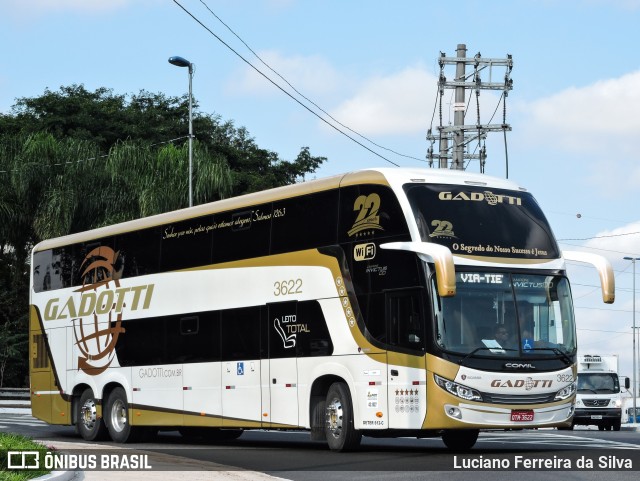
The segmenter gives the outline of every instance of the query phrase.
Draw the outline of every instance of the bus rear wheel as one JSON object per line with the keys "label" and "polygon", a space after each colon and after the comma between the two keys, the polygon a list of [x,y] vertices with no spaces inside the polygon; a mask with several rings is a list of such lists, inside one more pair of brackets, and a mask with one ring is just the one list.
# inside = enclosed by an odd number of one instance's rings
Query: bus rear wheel
{"label": "bus rear wheel", "polygon": [[442,439],[445,445],[450,449],[456,451],[463,451],[470,450],[475,444],[479,434],[479,430],[467,429],[461,430],[446,430],[442,435]]}
{"label": "bus rear wheel", "polygon": [[105,421],[110,437],[114,442],[121,443],[133,442],[138,440],[138,435],[141,434],[141,428],[135,428],[131,425],[129,417],[129,412],[126,394],[122,387],[117,387],[111,391],[107,398],[105,409],[103,413]]}
{"label": "bus rear wheel", "polygon": [[107,438],[108,432],[102,418],[98,417],[97,412],[97,402],[91,389],[85,389],[81,395],[76,405],[76,428],[78,432],[84,440],[91,441],[102,440]]}
{"label": "bus rear wheel", "polygon": [[342,382],[336,382],[330,386],[327,394],[325,408],[325,435],[330,449],[333,451],[343,452],[355,449],[360,444],[362,433],[354,428],[353,410],[352,403],[348,388],[346,384]]}

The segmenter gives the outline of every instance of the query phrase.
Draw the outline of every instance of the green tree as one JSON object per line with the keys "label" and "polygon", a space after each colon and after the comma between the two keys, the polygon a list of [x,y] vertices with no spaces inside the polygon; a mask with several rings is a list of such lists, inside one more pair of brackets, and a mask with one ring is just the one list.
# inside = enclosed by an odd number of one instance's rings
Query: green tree
{"label": "green tree", "polygon": [[[59,91],[45,90],[44,94],[38,97],[18,99],[9,115],[0,115],[0,133],[7,133],[12,135],[48,132],[58,139],[71,138],[95,142],[103,155],[119,143],[129,140],[157,145],[176,139],[181,143],[187,143],[188,121],[188,96],[168,97],[161,93],[153,93],[143,90],[131,96],[114,94],[111,89],[99,88],[92,92],[85,89],[83,85],[60,86]],[[217,115],[201,113],[198,109],[198,104],[194,101],[193,128],[199,147],[215,158],[224,158],[231,169],[233,186],[230,195],[234,196],[254,191],[293,183],[314,172],[327,158],[312,156],[308,147],[302,147],[298,157],[290,162],[279,158],[277,153],[259,147],[244,127],[236,128],[232,121],[223,121]]]}

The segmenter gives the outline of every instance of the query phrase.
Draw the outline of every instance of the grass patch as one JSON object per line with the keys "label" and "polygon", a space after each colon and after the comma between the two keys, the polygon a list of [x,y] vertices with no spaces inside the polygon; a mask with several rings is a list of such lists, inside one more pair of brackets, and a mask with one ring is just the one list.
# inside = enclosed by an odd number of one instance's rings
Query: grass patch
{"label": "grass patch", "polygon": [[[0,481],[24,481],[48,474],[51,470],[42,469],[38,470],[8,470],[8,451],[38,451],[40,454],[40,466],[44,467],[44,457],[46,453],[54,450],[54,448],[48,447],[23,436],[7,433],[0,433]],[[33,463],[33,457],[26,459],[26,463]],[[18,460],[12,457],[12,462],[15,464]]]}

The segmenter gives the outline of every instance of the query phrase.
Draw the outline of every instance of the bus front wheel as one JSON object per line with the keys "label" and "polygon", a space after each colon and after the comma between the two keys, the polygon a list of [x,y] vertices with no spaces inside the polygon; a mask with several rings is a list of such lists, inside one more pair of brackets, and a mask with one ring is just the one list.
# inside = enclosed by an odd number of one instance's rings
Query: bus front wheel
{"label": "bus front wheel", "polygon": [[443,442],[449,449],[457,451],[463,451],[470,450],[475,444],[479,434],[479,430],[467,429],[463,429],[461,430],[447,430],[443,433],[442,438]]}
{"label": "bus front wheel", "polygon": [[77,430],[83,439],[89,441],[103,440],[107,438],[107,429],[102,418],[98,417],[97,412],[97,402],[91,389],[85,389],[81,395],[76,405],[76,426]]}
{"label": "bus front wheel", "polygon": [[342,382],[336,382],[330,386],[327,394],[325,408],[325,433],[329,448],[333,451],[343,452],[353,450],[359,445],[361,438],[361,432],[355,429],[354,424],[352,403],[348,388],[346,384]]}

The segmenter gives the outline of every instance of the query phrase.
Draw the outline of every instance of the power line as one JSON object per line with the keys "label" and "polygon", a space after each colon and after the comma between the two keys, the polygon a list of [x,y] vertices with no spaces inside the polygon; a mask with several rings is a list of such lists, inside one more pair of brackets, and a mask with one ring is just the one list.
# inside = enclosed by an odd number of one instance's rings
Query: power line
{"label": "power line", "polygon": [[[58,162],[50,164],[38,164],[32,163],[28,165],[32,166],[36,165],[40,167],[55,167],[81,163],[95,160],[108,158],[110,154],[107,153],[94,157],[87,158],[83,159],[71,160],[67,160],[63,162]],[[166,141],[158,142],[153,144],[149,144],[149,147],[153,147],[170,143],[189,137],[188,135],[186,136],[182,136],[172,139]],[[23,168],[28,166],[24,165],[20,168],[8,170],[0,170],[0,174],[5,174],[19,172]]]}
{"label": "power line", "polygon": [[639,232],[634,232],[618,234],[603,235],[584,238],[575,238],[557,239],[558,242],[563,241],[581,241],[597,239],[605,238],[609,238],[640,234],[640,230]]}
{"label": "power line", "polygon": [[176,0],[172,1],[177,5],[195,21],[243,61],[277,88],[297,103],[326,124],[343,135],[375,155],[389,163],[399,168],[399,165],[363,144],[325,119],[299,100],[275,82],[250,62],[221,38],[216,34]]}
{"label": "power line", "polygon": [[577,328],[578,331],[600,332],[607,333],[612,333],[624,335],[625,334],[629,334],[632,332],[626,331],[621,331],[603,330],[593,329],[581,328]]}
{"label": "power line", "polygon": [[574,247],[578,247],[586,249],[601,251],[608,252],[619,254],[635,255],[635,254],[627,252],[601,248],[588,246],[580,245],[573,244],[565,242],[561,242],[562,244]]}
{"label": "power line", "polygon": [[400,153],[392,149],[383,146],[377,143],[349,127],[338,120],[312,100],[310,99],[293,86],[290,82],[268,64],[232,29],[215,13],[211,9],[203,0],[199,0],[211,14],[235,36],[259,61],[287,84],[291,89],[326,115],[333,121],[375,146],[382,149],[403,157],[424,162],[426,160]]}
{"label": "power line", "polygon": [[574,306],[575,309],[596,310],[601,311],[612,312],[631,313],[634,311],[630,310],[619,309],[603,308],[594,307],[580,306]]}

